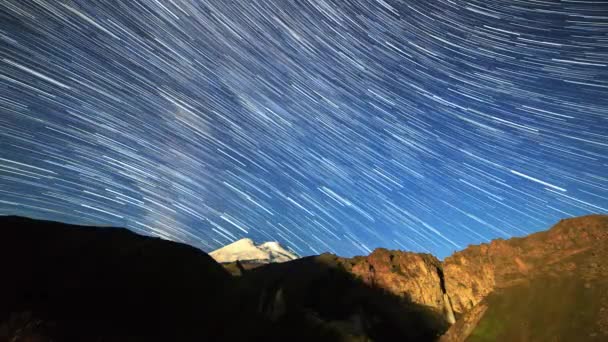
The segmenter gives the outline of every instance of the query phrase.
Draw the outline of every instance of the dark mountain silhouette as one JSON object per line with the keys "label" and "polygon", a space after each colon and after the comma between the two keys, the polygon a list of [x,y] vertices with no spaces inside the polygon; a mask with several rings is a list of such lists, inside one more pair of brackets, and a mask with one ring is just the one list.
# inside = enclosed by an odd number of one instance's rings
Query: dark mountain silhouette
{"label": "dark mountain silhouette", "polygon": [[16,217],[1,217],[0,222],[0,255],[3,276],[0,285],[0,341],[149,341],[153,340],[190,341],[195,336],[210,338],[221,336],[221,328],[230,317],[230,288],[232,284],[229,274],[206,254],[195,248],[186,245],[138,235],[125,229],[83,227]]}
{"label": "dark mountain silhouette", "polygon": [[13,217],[0,217],[0,257],[3,262],[3,279],[0,286],[0,341],[372,341],[436,341],[444,341],[602,341],[608,339],[608,217],[595,215],[561,221],[550,230],[528,236],[469,247],[441,261],[430,255],[379,249],[367,256],[343,258],[328,254],[304,258],[279,264],[255,265],[219,265],[203,252],[190,246],[135,234],[125,229],[84,227]]}
{"label": "dark mountain silhouette", "polygon": [[[404,301],[379,288],[370,287],[322,256],[296,260],[288,269],[274,263],[260,273],[234,278],[220,265],[203,252],[187,245],[139,235],[125,229],[84,227],[17,217],[0,217],[0,258],[3,262],[3,279],[0,283],[0,341],[23,342],[84,341],[367,341],[369,335],[384,340],[414,341],[436,337],[448,327],[424,306]],[[293,270],[298,274],[287,274]]]}

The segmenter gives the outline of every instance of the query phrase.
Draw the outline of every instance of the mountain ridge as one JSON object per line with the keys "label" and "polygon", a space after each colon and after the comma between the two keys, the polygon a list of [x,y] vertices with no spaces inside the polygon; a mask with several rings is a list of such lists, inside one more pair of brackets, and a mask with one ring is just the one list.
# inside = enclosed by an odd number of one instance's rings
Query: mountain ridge
{"label": "mountain ridge", "polygon": [[[576,289],[594,288],[605,289],[607,296],[598,299],[605,302],[601,308],[589,301],[589,305],[597,309],[588,315],[596,315],[604,325],[596,327],[595,336],[608,337],[608,285],[597,280],[608,276],[608,265],[603,264],[601,255],[608,259],[608,215],[590,215],[581,217],[563,219],[547,230],[534,233],[527,236],[493,240],[479,245],[472,245],[448,257],[442,262],[433,255],[380,248],[373,250],[369,255],[344,258],[327,253],[312,258],[329,261],[369,286],[381,288],[401,299],[426,306],[441,315],[443,322],[455,323],[442,341],[463,341],[480,334],[476,329],[477,325],[486,326],[487,317],[507,317],[492,303],[505,303],[504,298],[508,298],[514,291],[531,300],[541,297],[535,291],[549,285],[564,282],[564,288],[555,291],[577,297]],[[289,284],[291,276],[297,278],[298,266],[285,263],[285,269],[276,278],[279,283]],[[538,340],[551,340],[560,336],[552,335],[547,337],[537,336]],[[506,334],[504,338],[525,341],[529,340]],[[505,323],[505,332],[518,329]],[[250,273],[265,272],[263,267],[250,271]],[[576,278],[589,279],[581,285]],[[486,341],[501,340],[496,335]],[[566,335],[572,332],[563,330],[559,333]],[[524,310],[520,307],[513,307],[513,311]],[[536,317],[529,317],[532,322]]]}
{"label": "mountain ridge", "polygon": [[[445,342],[478,341],[602,341],[608,339],[608,251],[608,215],[591,215],[561,220],[548,230],[506,240],[500,239],[466,248],[441,261],[432,255],[379,248],[366,256],[343,258],[328,253],[241,270],[237,277],[202,251],[184,244],[139,235],[125,229],[85,227],[16,217],[0,217],[0,260],[7,260],[5,271],[11,281],[0,283],[0,301],[6,304],[0,310],[0,341],[72,341],[87,340],[124,341],[119,336],[139,336],[134,341],[176,339],[189,341],[233,335],[228,340],[245,340],[394,341],[437,341]],[[276,249],[277,243],[256,245],[250,240],[240,244]],[[36,335],[43,339],[20,339]],[[241,329],[230,329],[236,323]]]}

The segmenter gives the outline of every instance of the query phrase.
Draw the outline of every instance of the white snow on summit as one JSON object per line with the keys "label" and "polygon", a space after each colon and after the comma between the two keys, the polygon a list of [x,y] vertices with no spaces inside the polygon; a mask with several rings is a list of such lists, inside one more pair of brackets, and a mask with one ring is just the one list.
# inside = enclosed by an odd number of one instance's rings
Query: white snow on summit
{"label": "white snow on summit", "polygon": [[248,238],[244,238],[225,246],[208,254],[217,261],[221,263],[240,261],[248,261],[262,263],[274,263],[290,261],[298,258],[298,256],[282,247],[278,242],[266,242],[256,246],[252,240]]}

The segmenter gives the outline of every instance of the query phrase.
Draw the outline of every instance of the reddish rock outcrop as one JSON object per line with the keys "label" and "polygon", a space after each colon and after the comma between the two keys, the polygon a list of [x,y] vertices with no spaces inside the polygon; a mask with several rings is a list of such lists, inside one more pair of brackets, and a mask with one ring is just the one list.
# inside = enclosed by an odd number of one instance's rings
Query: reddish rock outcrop
{"label": "reddish rock outcrop", "polygon": [[[591,215],[583,217],[562,220],[548,231],[539,232],[522,238],[514,238],[507,240],[498,239],[486,244],[471,246],[446,258],[443,264],[446,290],[450,297],[454,310],[459,313],[463,313],[472,308],[496,288],[502,288],[524,282],[538,275],[565,275],[582,266],[579,262],[569,260],[580,254],[588,252],[600,246],[606,247],[608,240],[608,216]],[[590,256],[587,261],[594,259]]]}
{"label": "reddish rock outcrop", "polygon": [[496,289],[503,288],[527,282],[539,275],[549,275],[562,276],[571,274],[579,267],[589,267],[589,272],[583,272],[585,277],[593,278],[608,275],[608,265],[604,266],[595,250],[608,243],[608,216],[598,215],[581,217],[562,220],[549,230],[523,237],[506,240],[498,239],[484,244],[471,246],[450,256],[442,263],[432,255],[390,250],[380,248],[373,251],[370,255],[338,259],[345,269],[366,283],[384,289],[393,294],[433,308],[437,311],[444,313],[447,321],[453,323],[452,310],[458,315],[465,314]]}
{"label": "reddish rock outcrop", "polygon": [[361,279],[367,284],[385,289],[393,294],[410,300],[416,303],[427,305],[442,311],[444,307],[441,266],[441,262],[432,255],[390,250],[380,248],[375,250],[368,257],[343,258],[342,262],[347,270]]}

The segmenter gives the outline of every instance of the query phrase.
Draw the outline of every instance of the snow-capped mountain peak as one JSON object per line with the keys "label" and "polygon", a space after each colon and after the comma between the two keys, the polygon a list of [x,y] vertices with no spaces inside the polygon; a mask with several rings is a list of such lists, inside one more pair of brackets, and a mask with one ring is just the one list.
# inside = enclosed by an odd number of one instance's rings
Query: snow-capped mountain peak
{"label": "snow-capped mountain peak", "polygon": [[278,242],[267,242],[257,245],[250,238],[244,238],[225,246],[208,254],[218,262],[223,263],[239,261],[245,261],[261,263],[268,263],[283,262],[296,259],[299,257],[298,256],[282,247]]}

